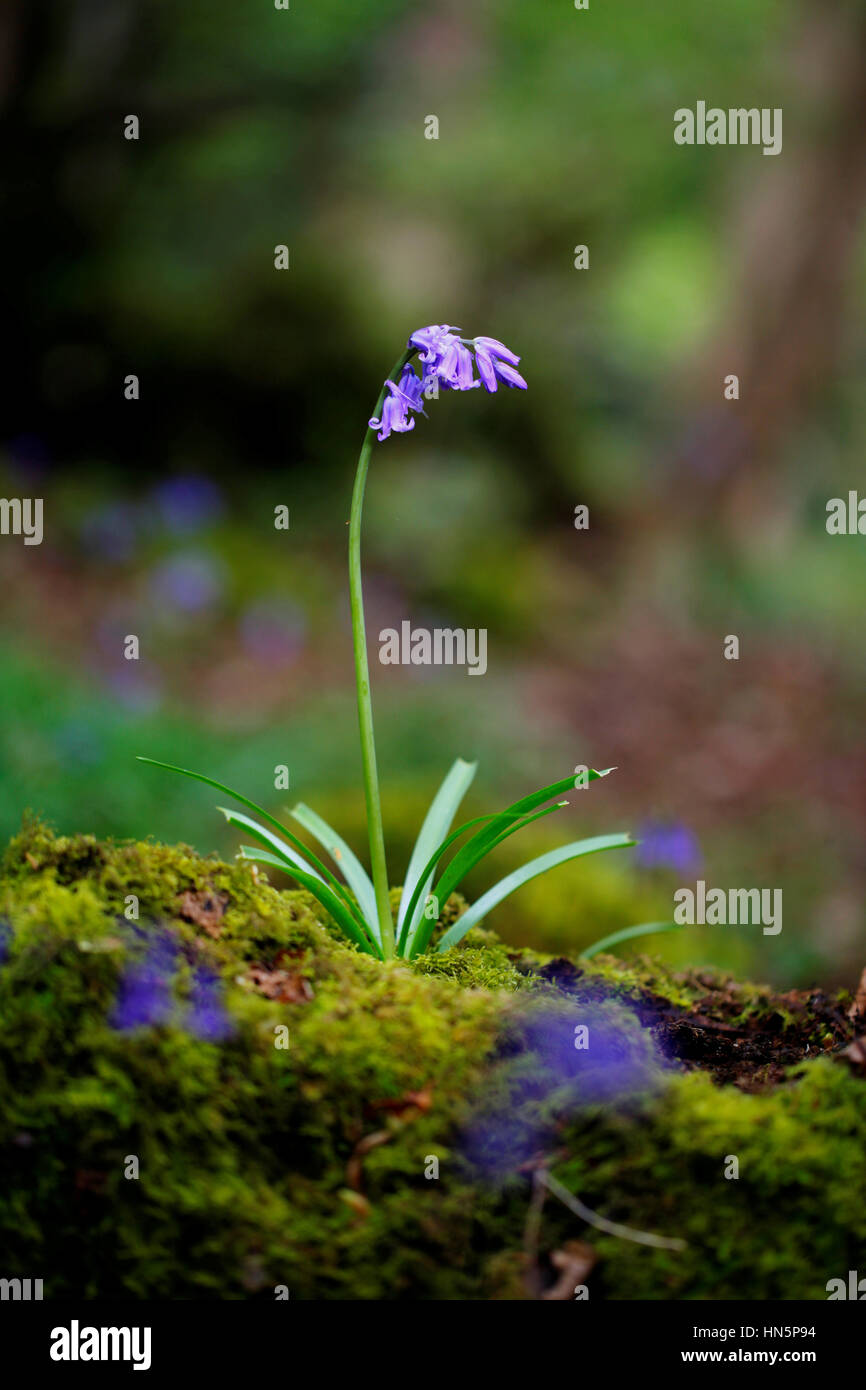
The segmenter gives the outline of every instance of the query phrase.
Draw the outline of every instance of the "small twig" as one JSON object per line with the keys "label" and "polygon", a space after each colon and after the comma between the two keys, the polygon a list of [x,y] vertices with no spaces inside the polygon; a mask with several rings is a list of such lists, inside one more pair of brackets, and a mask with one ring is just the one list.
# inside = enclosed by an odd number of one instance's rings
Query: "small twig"
{"label": "small twig", "polygon": [[526,1216],[523,1240],[525,1268],[524,1277],[527,1290],[535,1298],[540,1297],[542,1284],[538,1260],[542,1213],[546,1197],[545,1186],[538,1180],[538,1170],[533,1175],[532,1193]]}
{"label": "small twig", "polygon": [[594,1212],[583,1203],[544,1169],[538,1169],[534,1176],[535,1184],[544,1186],[576,1215],[596,1228],[618,1237],[642,1244],[659,1248],[678,1250],[686,1248],[687,1242],[678,1238],[669,1238],[639,1231],[616,1222],[612,1222]]}

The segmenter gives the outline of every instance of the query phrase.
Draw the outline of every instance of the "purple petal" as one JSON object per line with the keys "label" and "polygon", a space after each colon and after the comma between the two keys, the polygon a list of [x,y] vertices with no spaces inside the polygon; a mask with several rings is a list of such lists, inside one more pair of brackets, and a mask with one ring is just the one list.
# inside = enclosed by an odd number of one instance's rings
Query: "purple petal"
{"label": "purple petal", "polygon": [[445,348],[438,365],[437,371],[441,381],[449,388],[456,387],[459,358],[459,344],[453,339]]}
{"label": "purple petal", "polygon": [[381,442],[388,437],[391,432],[405,432],[414,428],[414,420],[407,420],[408,402],[393,381],[389,380],[385,383],[389,393],[383,403],[381,419],[372,418],[368,423],[370,428],[379,430],[377,437]]}
{"label": "purple petal", "polygon": [[476,347],[480,346],[493,355],[515,366],[519,364],[520,358],[498,340],[481,335],[474,340]]}
{"label": "purple petal", "polygon": [[417,375],[411,364],[407,364],[403,372],[398,389],[410,408],[417,411],[423,411],[423,381]]}
{"label": "purple petal", "polygon": [[510,387],[517,387],[521,389],[528,389],[527,384],[523,377],[512,367],[502,362],[496,361],[494,365],[497,377]]}
{"label": "purple petal", "polygon": [[457,350],[458,358],[456,389],[461,390],[471,389],[480,385],[473,377],[473,361],[471,353],[465,346],[459,345]]}
{"label": "purple petal", "polygon": [[476,347],[476,363],[481,381],[487,391],[491,393],[497,392],[497,383],[493,360],[490,355],[485,349]]}
{"label": "purple petal", "polygon": [[450,325],[430,325],[412,334],[408,341],[408,345],[419,349],[422,361],[431,362],[441,355],[447,342],[453,341]]}

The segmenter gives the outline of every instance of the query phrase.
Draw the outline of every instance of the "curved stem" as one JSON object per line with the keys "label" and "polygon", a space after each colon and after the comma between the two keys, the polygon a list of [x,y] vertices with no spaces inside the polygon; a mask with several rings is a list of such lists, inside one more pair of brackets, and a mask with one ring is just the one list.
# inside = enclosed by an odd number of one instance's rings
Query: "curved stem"
{"label": "curved stem", "polygon": [[[362,587],[360,540],[363,503],[367,475],[375,433],[368,427],[359,456],[351,505],[349,544],[349,581],[360,737],[371,867],[383,953],[386,959],[395,955],[395,936],[390,904],[374,735]],[[392,369],[388,379],[398,381],[404,366],[414,354],[415,349],[407,348]],[[386,392],[384,383],[372,418],[380,418]]]}

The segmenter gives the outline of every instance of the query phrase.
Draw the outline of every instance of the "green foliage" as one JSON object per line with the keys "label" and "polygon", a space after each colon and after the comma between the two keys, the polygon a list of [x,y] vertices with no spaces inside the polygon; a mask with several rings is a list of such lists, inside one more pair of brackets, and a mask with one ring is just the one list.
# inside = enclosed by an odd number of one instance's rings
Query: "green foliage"
{"label": "green foliage", "polygon": [[[562,779],[512,804],[499,814],[472,819],[448,834],[457,809],[473,777],[476,767],[458,758],[437,793],[413,849],[397,914],[397,955],[409,960],[425,954],[441,916],[438,905],[448,902],[468,873],[509,836],[566,803],[562,802],[538,812],[536,808],[573,785],[573,778]],[[308,889],[360,950],[383,959],[384,954],[371,880],[350,847],[322,818],[301,803],[291,814],[324,846],[344,874],[354,898],[326,866],[281,823],[243,795],[205,775],[142,756],[138,760],[200,781],[228,794],[266,820],[264,827],[244,814],[220,808],[229,823],[246,829],[268,849],[241,847],[241,858],[281,868]],[[635,843],[628,835],[618,834],[577,841],[534,859],[499,882],[443,934],[436,950],[448,951],[497,904],[528,881],[567,860]],[[441,874],[431,895],[427,893],[444,852],[469,829],[481,823],[482,827],[455,855]],[[590,769],[586,775],[588,782],[608,775],[612,768],[600,773]],[[647,927],[629,929],[629,935],[642,934]],[[426,914],[425,900],[435,908]]]}
{"label": "green foliage", "polygon": [[661,933],[667,931],[680,929],[677,923],[671,922],[651,922],[623,929],[598,940],[580,953],[583,960],[589,959],[598,954],[606,951],[612,946],[647,935]]}

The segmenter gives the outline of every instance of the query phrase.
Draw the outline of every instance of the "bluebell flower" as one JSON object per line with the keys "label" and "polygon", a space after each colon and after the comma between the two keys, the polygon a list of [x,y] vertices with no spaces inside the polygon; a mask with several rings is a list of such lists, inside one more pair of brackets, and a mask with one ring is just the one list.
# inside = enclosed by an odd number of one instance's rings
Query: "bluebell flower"
{"label": "bluebell flower", "polygon": [[408,341],[408,345],[417,349],[422,363],[431,366],[440,360],[450,343],[458,341],[454,336],[453,326],[445,325],[431,325],[412,334]]}
{"label": "bluebell flower", "polygon": [[509,386],[527,390],[527,383],[516,369],[520,358],[497,340],[486,337],[479,337],[474,340],[476,362],[481,380],[487,391],[491,393],[496,391],[500,381]]}
{"label": "bluebell flower", "polygon": [[195,614],[213,606],[221,596],[224,585],[221,567],[216,558],[207,552],[188,551],[171,555],[161,562],[152,574],[150,583],[154,594],[163,606]]}
{"label": "bluebell flower", "polygon": [[476,351],[480,348],[488,354],[501,359],[515,367],[519,365],[520,357],[514,353],[498,340],[485,336],[478,336],[473,341]]}
{"label": "bluebell flower", "polygon": [[157,485],[152,494],[162,515],[162,520],[169,530],[176,534],[189,534],[200,530],[218,520],[224,509],[222,494],[217,486],[209,479],[200,475],[180,475],[168,479]]}
{"label": "bluebell flower", "polygon": [[[420,379],[411,364],[404,366],[399,384],[389,380],[385,383],[387,390],[380,418],[370,419],[369,427],[377,430],[380,442],[394,432],[407,432],[415,427],[409,411],[423,412],[423,403],[428,385],[434,381],[445,390],[469,391],[483,384],[487,392],[496,392],[499,383],[527,390],[527,383],[516,369],[521,359],[500,341],[486,336],[470,339],[461,338],[453,325],[430,325],[413,333],[408,340],[408,347],[417,351],[421,368]],[[479,380],[473,375],[477,365]]]}
{"label": "bluebell flower", "polygon": [[555,1143],[557,1130],[591,1107],[628,1100],[653,1088],[661,1076],[661,1058],[650,1036],[632,1027],[630,1016],[620,1008],[594,1004],[585,999],[535,1005],[525,1018],[510,1024],[507,1046],[486,1087],[473,1102],[462,1135],[462,1148],[471,1165],[482,1175],[497,1182]]}
{"label": "bluebell flower", "polygon": [[416,373],[411,364],[406,364],[398,386],[399,392],[411,409],[423,413],[423,399],[424,381]]}
{"label": "bluebell flower", "polygon": [[415,421],[408,418],[409,402],[407,398],[393,381],[387,380],[386,385],[388,392],[383,403],[381,417],[370,419],[368,423],[370,428],[378,431],[377,437],[379,441],[383,441],[393,432],[404,432],[414,429]]}
{"label": "bluebell flower", "polygon": [[446,389],[459,390],[471,389],[481,384],[473,378],[473,359],[467,347],[456,339],[447,345],[441,357],[436,364],[435,373]]}
{"label": "bluebell flower", "polygon": [[234,1025],[223,1004],[221,980],[215,972],[204,968],[195,970],[190,996],[190,1006],[185,1018],[185,1025],[188,1032],[202,1041],[211,1042],[222,1042],[234,1033]]}
{"label": "bluebell flower", "polygon": [[644,825],[639,832],[639,842],[636,852],[636,862],[641,868],[648,869],[660,868],[673,870],[681,875],[686,876],[701,869],[703,858],[697,836],[684,824],[667,824],[655,822]]}
{"label": "bluebell flower", "polygon": [[159,935],[152,940],[143,961],[128,968],[121,977],[119,994],[109,1022],[116,1030],[124,1032],[168,1022],[173,1010],[173,982],[176,966],[176,948],[166,935]]}

